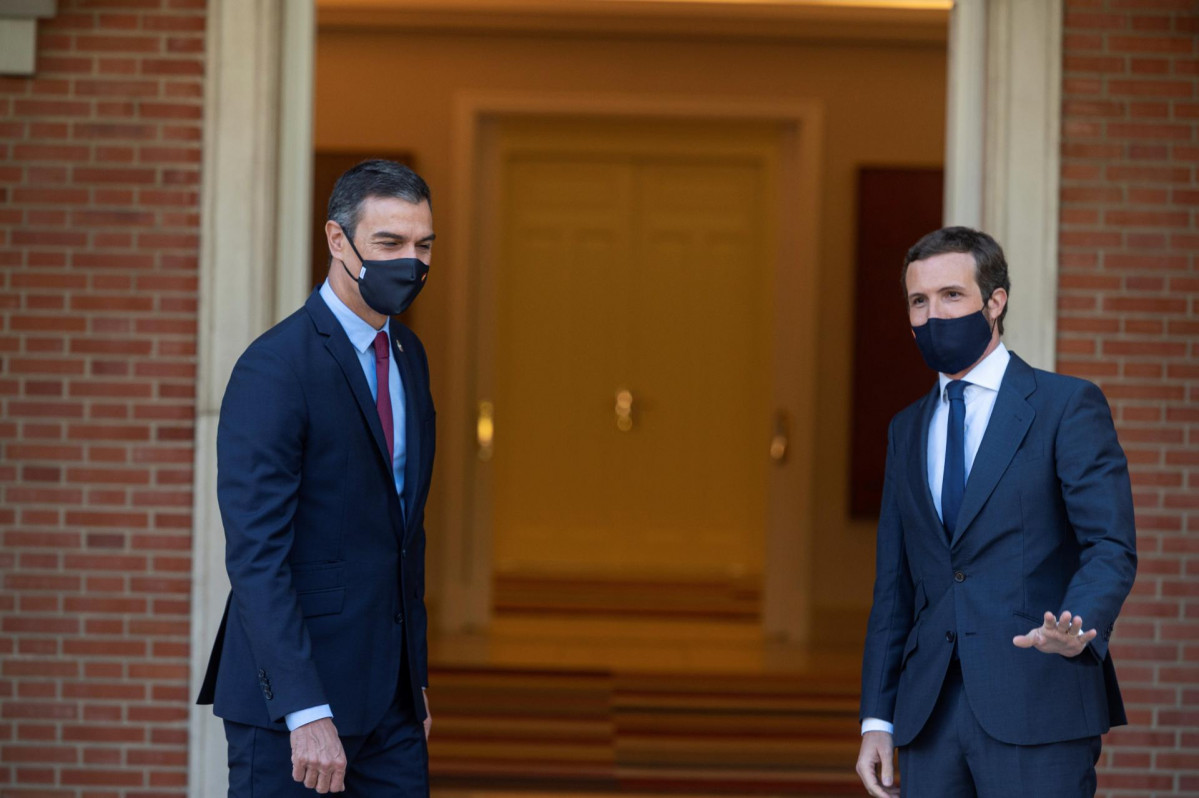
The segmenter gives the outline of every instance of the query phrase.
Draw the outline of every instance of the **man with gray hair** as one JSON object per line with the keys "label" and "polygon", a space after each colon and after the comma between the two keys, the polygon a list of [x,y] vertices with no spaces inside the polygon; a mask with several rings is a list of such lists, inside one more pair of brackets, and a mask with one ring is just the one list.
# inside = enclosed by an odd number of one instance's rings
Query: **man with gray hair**
{"label": "man with gray hair", "polygon": [[340,792],[360,796],[428,796],[427,618],[424,603],[424,511],[434,457],[434,417],[426,356],[418,337],[395,319],[415,298],[427,279],[434,236],[429,189],[419,176],[399,163],[375,160],[359,164],[340,176],[330,200],[325,231],[330,255],[328,277],[302,308],[255,340],[236,363],[223,399],[217,436],[218,496],[226,538],[226,564],[232,588],[198,700],[223,718],[229,747],[230,796],[296,796]]}

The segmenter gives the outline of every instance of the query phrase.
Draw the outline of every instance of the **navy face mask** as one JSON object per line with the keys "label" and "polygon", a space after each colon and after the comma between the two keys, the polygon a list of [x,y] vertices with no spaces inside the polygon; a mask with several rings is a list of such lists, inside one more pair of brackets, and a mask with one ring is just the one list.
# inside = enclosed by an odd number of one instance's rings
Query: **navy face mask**
{"label": "navy face mask", "polygon": [[957,374],[974,364],[982,355],[993,337],[991,325],[981,309],[977,313],[957,318],[931,318],[923,325],[913,328],[917,345],[927,365],[935,371],[946,374]]}
{"label": "navy face mask", "polygon": [[403,258],[388,260],[364,260],[351,239],[347,234],[346,240],[363,265],[356,278],[342,260],[343,267],[352,280],[358,283],[361,296],[368,306],[380,314],[391,316],[400,314],[409,307],[423,287],[429,272],[429,265],[416,258]]}

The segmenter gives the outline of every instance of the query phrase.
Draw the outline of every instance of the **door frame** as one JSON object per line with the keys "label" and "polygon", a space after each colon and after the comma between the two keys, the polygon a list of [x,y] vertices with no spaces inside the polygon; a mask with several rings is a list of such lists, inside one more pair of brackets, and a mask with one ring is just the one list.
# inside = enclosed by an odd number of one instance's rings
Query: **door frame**
{"label": "door frame", "polygon": [[[311,196],[310,155],[314,121],[311,112],[316,0],[255,0],[248,2],[208,0],[201,276],[193,521],[192,681],[195,686],[203,673],[207,649],[223,608],[218,597],[224,593],[223,544],[215,493],[214,427],[219,400],[234,358],[248,340],[304,294],[294,279],[294,262],[305,262],[310,231],[296,221],[308,218],[287,199]],[[1062,0],[956,0],[950,16],[945,222],[982,225],[1006,245],[1019,300],[1011,307],[1008,340],[1028,361],[1049,369],[1055,365],[1062,26]],[[220,727],[207,707],[191,706],[189,728],[189,796],[197,798],[223,791],[224,743]],[[463,496],[467,486],[461,461],[474,415],[461,397],[443,417],[443,434],[451,444],[440,457]],[[473,553],[463,550],[463,509],[447,502],[446,515],[451,521],[444,577],[451,586],[469,577]],[[456,154],[470,148],[467,104],[455,117]],[[477,610],[469,606],[438,625],[442,631],[468,627]],[[463,397],[467,388],[460,373],[447,375],[448,396]],[[469,173],[456,168],[454,191],[470,190]],[[463,330],[451,327],[451,351],[463,353]],[[273,243],[294,256],[257,257]],[[264,172],[266,180],[246,180],[247,163]],[[286,48],[275,44],[271,34],[281,29]],[[274,173],[270,152],[278,153],[280,174]],[[259,143],[277,136],[281,149]],[[464,278],[450,275],[460,293]],[[458,212],[455,222],[469,221],[469,214]]]}
{"label": "door frame", "polygon": [[987,231],[1004,247],[1013,286],[1007,315],[1005,344],[1033,366],[1053,371],[1056,362],[1063,13],[1063,0],[956,0],[950,15],[944,209],[944,223],[966,225]]}
{"label": "door frame", "polygon": [[[515,93],[465,93],[456,98],[452,135],[454,196],[469,199],[455,203],[454,236],[450,243],[452,263],[461,265],[448,276],[449,360],[457,366],[445,379],[449,398],[439,460],[442,477],[463,501],[447,503],[444,516],[441,629],[458,634],[485,630],[491,618],[492,547],[490,517],[490,466],[477,458],[473,434],[479,383],[489,365],[478,358],[478,332],[492,300],[488,293],[487,210],[496,191],[495,173],[487,168],[488,127],[497,120],[516,118],[596,117],[647,120],[755,121],[777,123],[783,128],[780,218],[795,222],[780,226],[773,301],[776,321],[786,317],[798,320],[786,325],[787,340],[776,326],[773,371],[777,380],[774,391],[785,398],[791,417],[791,451],[812,451],[815,434],[815,319],[815,292],[803,290],[807,274],[814,277],[819,250],[823,111],[819,102],[808,100],[780,102],[670,96]],[[794,456],[771,470],[763,596],[763,626],[768,636],[798,642],[807,639],[810,627],[811,512],[811,462]],[[786,528],[774,519],[801,518],[798,528]]]}
{"label": "door frame", "polygon": [[[198,366],[194,449],[190,681],[189,696],[197,695],[230,589],[224,562],[225,542],[216,493],[216,434],[222,394],[237,357],[255,337],[300,305],[308,291],[308,269],[295,266],[309,263],[315,10],[313,3],[276,0],[208,0],[199,266]],[[195,798],[225,794],[227,787],[227,750],[222,725],[209,706],[189,705],[188,796]]]}

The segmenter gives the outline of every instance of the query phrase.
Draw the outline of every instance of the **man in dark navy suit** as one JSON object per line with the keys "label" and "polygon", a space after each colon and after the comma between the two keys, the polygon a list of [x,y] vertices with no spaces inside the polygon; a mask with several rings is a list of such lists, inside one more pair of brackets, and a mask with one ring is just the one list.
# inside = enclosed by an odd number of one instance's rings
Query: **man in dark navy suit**
{"label": "man in dark navy suit", "polygon": [[434,456],[434,416],[425,351],[414,333],[392,318],[408,307],[426,281],[434,236],[429,190],[422,179],[403,165],[378,160],[361,163],[340,177],[330,198],[326,231],[331,263],[326,281],[299,310],[254,341],[235,365],[222,404],[217,438],[219,502],[226,536],[226,564],[232,588],[199,698],[224,720],[229,749],[230,796],[294,796],[343,791],[356,796],[427,796],[427,620],[424,605],[424,511]]}
{"label": "man in dark navy suit", "polygon": [[[870,795],[951,798],[1013,796],[1075,798],[1094,795],[1101,734],[1126,721],[1108,645],[1116,617],[1133,584],[1136,566],[1134,517],[1127,466],[1104,395],[1089,382],[1032,368],[1000,342],[1010,286],[1003,252],[991,236],[955,226],[926,235],[906,255],[902,280],[913,334],[927,364],[940,375],[931,393],[895,416],[890,427],[883,502],[878,529],[874,600],[865,642],[861,698],[862,741],[857,770]],[[902,790],[894,786],[893,750],[899,746]]]}

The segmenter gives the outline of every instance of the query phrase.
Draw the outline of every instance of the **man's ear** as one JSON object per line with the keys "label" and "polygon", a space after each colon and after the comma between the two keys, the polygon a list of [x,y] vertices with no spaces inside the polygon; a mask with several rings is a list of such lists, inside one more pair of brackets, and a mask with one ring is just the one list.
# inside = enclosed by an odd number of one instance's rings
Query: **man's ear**
{"label": "man's ear", "polygon": [[1000,287],[995,289],[987,303],[988,315],[993,319],[998,319],[1006,307],[1008,296],[1006,290]]}
{"label": "man's ear", "polygon": [[328,249],[332,258],[342,260],[342,250],[345,246],[345,239],[344,232],[339,224],[332,220],[327,220],[325,228]]}

